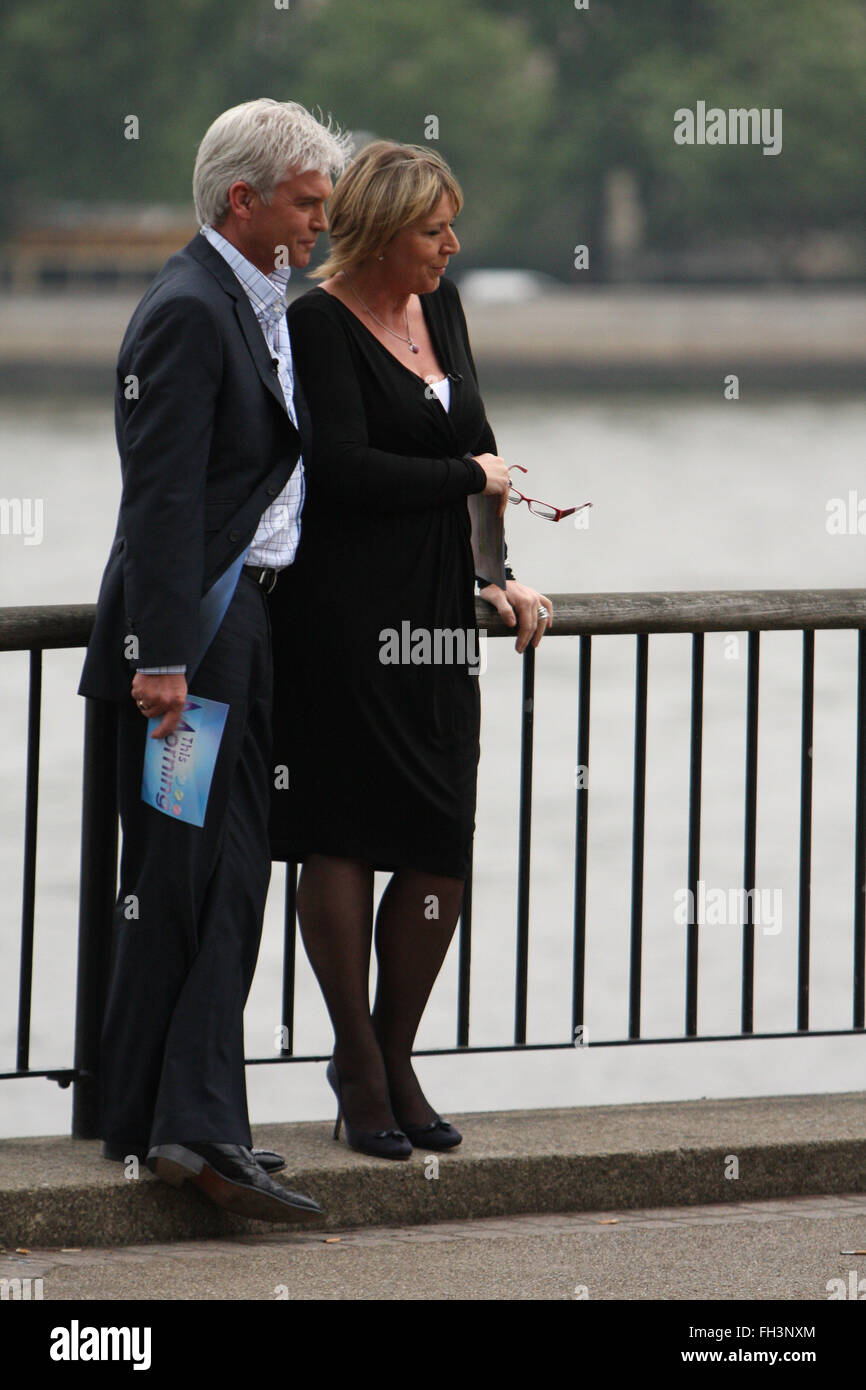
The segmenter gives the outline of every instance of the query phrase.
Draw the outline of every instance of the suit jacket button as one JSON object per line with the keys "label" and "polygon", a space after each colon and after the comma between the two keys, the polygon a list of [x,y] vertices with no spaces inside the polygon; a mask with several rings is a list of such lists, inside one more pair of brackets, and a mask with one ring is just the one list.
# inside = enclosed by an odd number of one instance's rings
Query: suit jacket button
{"label": "suit jacket button", "polygon": [[240,533],[236,531],[230,531],[228,538],[231,543],[236,542],[240,537]]}
{"label": "suit jacket button", "polygon": [[279,490],[276,486],[268,486],[266,489],[266,494],[269,496],[274,496],[278,494]]}

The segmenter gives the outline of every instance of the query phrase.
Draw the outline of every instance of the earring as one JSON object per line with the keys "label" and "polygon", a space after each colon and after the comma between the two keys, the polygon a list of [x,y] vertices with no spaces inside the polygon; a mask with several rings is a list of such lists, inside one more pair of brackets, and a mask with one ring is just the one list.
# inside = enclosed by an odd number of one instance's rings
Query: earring
{"label": "earring", "polygon": [[384,253],[383,253],[379,255],[377,259],[380,261],[384,260]]}

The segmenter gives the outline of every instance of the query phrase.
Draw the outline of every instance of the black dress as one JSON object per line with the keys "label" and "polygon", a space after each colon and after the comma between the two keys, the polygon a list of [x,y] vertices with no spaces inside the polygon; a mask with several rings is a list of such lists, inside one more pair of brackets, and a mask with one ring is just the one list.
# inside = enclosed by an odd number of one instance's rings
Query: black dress
{"label": "black dress", "polygon": [[[300,297],[288,309],[293,358],[312,417],[314,452],[305,462],[307,491],[296,563],[282,575],[270,600],[274,653],[274,781],[271,828],[273,858],[302,861],[309,852],[357,859],[381,869],[411,868],[461,879],[468,874],[474,825],[480,713],[478,678],[471,670],[477,639],[468,495],[483,491],[486,480],[480,465],[462,455],[497,451],[477,385],[463,312],[455,286],[446,279],[420,300],[437,359],[452,381],[449,411],[422,379],[398,361],[343,303],[319,287]],[[424,632],[439,662],[412,662],[411,653],[424,658]]]}

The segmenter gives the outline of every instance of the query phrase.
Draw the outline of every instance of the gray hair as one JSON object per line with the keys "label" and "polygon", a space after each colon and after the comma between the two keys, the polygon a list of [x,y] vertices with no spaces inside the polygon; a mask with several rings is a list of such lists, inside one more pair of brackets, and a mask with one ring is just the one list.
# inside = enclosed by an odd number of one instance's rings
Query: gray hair
{"label": "gray hair", "polygon": [[200,143],[193,173],[193,195],[200,224],[218,226],[229,212],[228,191],[232,184],[240,180],[246,181],[267,204],[274,188],[292,172],[340,173],[348,160],[352,147],[351,135],[331,126],[331,116],[325,126],[298,103],[259,98],[228,109],[214,120]]}

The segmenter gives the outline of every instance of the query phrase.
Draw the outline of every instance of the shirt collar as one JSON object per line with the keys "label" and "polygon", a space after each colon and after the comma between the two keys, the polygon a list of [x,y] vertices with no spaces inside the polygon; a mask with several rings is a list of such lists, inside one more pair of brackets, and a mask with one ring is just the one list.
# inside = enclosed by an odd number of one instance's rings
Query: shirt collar
{"label": "shirt collar", "polygon": [[231,243],[209,224],[201,228],[201,232],[228,264],[246,293],[259,321],[272,321],[285,314],[287,306],[286,292],[291,274],[291,267],[281,267],[266,275],[255,266]]}

